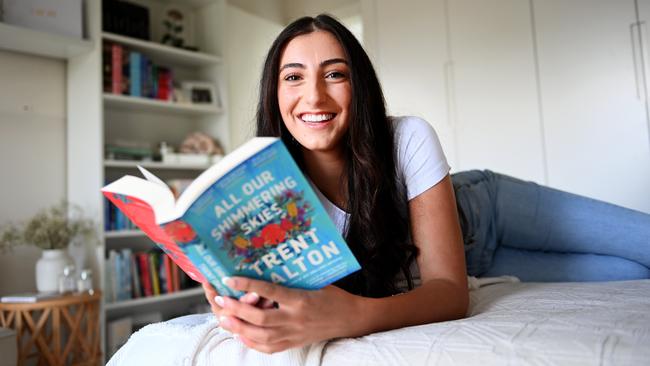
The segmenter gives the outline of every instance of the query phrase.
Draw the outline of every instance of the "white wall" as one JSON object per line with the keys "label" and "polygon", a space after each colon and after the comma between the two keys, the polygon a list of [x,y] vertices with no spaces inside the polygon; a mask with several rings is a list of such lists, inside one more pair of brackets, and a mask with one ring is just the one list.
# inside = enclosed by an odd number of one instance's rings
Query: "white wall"
{"label": "white wall", "polygon": [[320,13],[328,13],[339,18],[347,18],[360,13],[359,12],[360,6],[358,0],[284,0],[285,18],[285,22],[288,23],[302,16],[314,16]]}
{"label": "white wall", "polygon": [[231,147],[235,148],[255,135],[255,115],[259,91],[259,82],[266,54],[272,42],[282,28],[280,24],[233,6],[228,6],[228,28],[230,33],[227,53],[229,72],[229,89],[230,94],[229,105],[231,140]]}
{"label": "white wall", "polygon": [[[65,64],[60,61],[8,52],[0,51],[0,171],[2,176],[0,194],[0,225],[7,222],[16,222],[26,219],[41,209],[56,203],[65,198]],[[35,278],[34,271],[35,263],[41,252],[33,247],[19,247],[10,254],[0,255],[0,295],[14,292],[35,290]]]}
{"label": "white wall", "polygon": [[[264,18],[272,23],[279,24],[284,24],[286,20],[284,0],[266,0],[262,1],[258,0],[228,0],[229,5],[236,7],[245,12],[258,18]],[[256,23],[256,20],[252,21]],[[250,20],[254,18],[249,18]]]}

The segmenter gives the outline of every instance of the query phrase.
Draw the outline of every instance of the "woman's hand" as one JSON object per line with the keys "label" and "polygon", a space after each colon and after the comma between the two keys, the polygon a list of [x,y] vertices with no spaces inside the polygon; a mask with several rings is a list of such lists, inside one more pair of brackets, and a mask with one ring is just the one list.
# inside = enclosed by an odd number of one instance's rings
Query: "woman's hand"
{"label": "woman's hand", "polygon": [[[207,282],[201,284],[203,288],[205,296],[211,307],[211,311],[218,317],[221,316],[222,310],[221,306],[217,304],[215,298],[219,296],[217,291]],[[250,305],[255,306],[262,308],[272,308],[274,304],[269,300],[260,298],[256,293],[249,293],[240,298],[240,301]]]}
{"label": "woman's hand", "polygon": [[[223,306],[215,305],[220,315],[220,325],[225,329],[239,335],[240,339],[249,347],[265,353],[273,353],[331,338],[353,336],[361,331],[360,326],[362,318],[360,298],[334,286],[329,286],[317,291],[312,291],[291,289],[268,282],[239,277],[226,279],[225,284],[234,289],[248,293],[239,300],[223,297],[218,300]],[[250,303],[250,298],[257,298],[261,296],[276,303],[278,307],[266,308],[256,307]]]}

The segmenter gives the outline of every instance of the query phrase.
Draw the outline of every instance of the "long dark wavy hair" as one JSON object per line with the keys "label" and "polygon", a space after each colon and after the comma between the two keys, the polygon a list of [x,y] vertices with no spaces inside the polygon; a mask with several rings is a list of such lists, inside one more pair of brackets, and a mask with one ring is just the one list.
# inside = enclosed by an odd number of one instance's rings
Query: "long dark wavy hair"
{"label": "long dark wavy hair", "polygon": [[322,14],[315,17],[303,17],[289,24],[279,35],[271,46],[265,62],[260,85],[260,96],[257,114],[257,135],[280,137],[298,163],[304,168],[301,147],[293,138],[285,126],[280,113],[277,94],[281,54],[287,44],[296,37],[319,30],[331,33],[342,46],[349,65],[352,94],[349,127],[342,141],[345,159],[345,176],[341,182],[347,182],[347,211],[351,214],[346,226],[345,239],[362,267],[361,270],[339,281],[336,285],[350,292],[364,296],[381,297],[396,293],[395,278],[400,271],[405,275],[410,289],[414,287],[409,269],[418,252],[417,248],[409,239],[409,221],[398,208],[406,199],[397,189],[394,149],[394,134],[391,121],[386,114],[385,102],[379,81],[368,56],[352,33],[333,17]]}

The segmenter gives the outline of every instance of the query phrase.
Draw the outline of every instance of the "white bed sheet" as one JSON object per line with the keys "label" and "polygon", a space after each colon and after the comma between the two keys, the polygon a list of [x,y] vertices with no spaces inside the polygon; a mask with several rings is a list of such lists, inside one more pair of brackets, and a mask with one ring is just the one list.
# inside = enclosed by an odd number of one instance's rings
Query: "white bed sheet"
{"label": "white bed sheet", "polygon": [[167,365],[313,365],[339,366],[352,365],[481,365],[650,365],[650,280],[592,283],[503,283],[487,285],[471,292],[470,317],[460,320],[410,327],[353,339],[342,339],[321,343],[268,356],[247,348],[229,333],[219,328],[211,315],[189,316],[147,327],[135,334],[110,362],[109,366],[146,364]]}
{"label": "white bed sheet", "polygon": [[370,335],[362,338],[339,340],[325,346],[322,362],[326,365],[482,365],[650,365],[650,280],[592,283],[510,283],[490,285],[471,292],[470,317],[461,320],[413,327]]}

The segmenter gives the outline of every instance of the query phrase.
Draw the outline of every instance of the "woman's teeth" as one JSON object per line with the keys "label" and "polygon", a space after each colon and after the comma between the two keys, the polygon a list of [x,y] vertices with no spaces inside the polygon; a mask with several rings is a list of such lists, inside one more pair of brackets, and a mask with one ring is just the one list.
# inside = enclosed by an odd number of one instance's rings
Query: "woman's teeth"
{"label": "woman's teeth", "polygon": [[319,122],[331,120],[336,115],[332,114],[303,114],[301,117],[302,120],[306,122]]}

